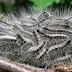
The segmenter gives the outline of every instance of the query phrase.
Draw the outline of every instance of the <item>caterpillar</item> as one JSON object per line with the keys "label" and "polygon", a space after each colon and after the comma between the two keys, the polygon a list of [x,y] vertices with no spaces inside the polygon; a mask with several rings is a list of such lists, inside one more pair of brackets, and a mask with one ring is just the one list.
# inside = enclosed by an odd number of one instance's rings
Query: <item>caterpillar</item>
{"label": "caterpillar", "polygon": [[47,69],[47,68],[51,68],[51,66],[57,63],[63,63],[67,64],[72,63],[72,15],[71,10],[65,10],[61,12],[61,11],[59,12],[58,10],[53,12],[53,11],[51,12],[48,10],[45,11],[45,10],[41,12],[33,12],[29,13],[24,10],[23,10],[21,11],[20,12],[20,16],[18,17],[16,16],[12,13],[4,15],[2,20],[0,20],[0,56],[5,57],[11,60],[16,61],[20,63],[22,63],[37,67]]}

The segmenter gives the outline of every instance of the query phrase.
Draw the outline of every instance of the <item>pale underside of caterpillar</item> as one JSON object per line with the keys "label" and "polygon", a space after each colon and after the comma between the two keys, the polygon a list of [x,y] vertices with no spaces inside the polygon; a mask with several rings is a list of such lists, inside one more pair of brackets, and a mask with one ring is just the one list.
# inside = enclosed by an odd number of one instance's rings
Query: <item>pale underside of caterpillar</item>
{"label": "pale underside of caterpillar", "polygon": [[40,12],[29,14],[27,12],[21,11],[21,16],[18,18],[16,17],[12,14],[4,15],[3,19],[1,20],[0,21],[0,55],[7,58],[17,62],[27,64],[38,67],[43,68],[50,68],[53,64],[60,63],[66,63],[71,64],[72,60],[72,18],[72,14],[70,10],[68,12],[68,9],[66,14],[66,9],[64,12],[60,13],[58,11],[53,13],[54,15],[51,14],[47,11]]}

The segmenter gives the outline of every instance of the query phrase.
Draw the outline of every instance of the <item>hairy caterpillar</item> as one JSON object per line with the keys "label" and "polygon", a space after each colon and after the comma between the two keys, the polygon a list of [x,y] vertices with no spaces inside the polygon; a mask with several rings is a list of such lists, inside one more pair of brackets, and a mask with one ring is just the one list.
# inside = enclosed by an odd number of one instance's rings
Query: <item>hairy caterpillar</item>
{"label": "hairy caterpillar", "polygon": [[71,63],[72,61],[72,15],[71,10],[66,10],[60,13],[57,9],[57,12],[50,12],[46,11],[40,12],[35,12],[37,13],[33,12],[28,14],[28,12],[20,11],[21,15],[20,17],[17,17],[13,14],[4,15],[3,19],[1,20],[0,21],[0,55],[7,58],[17,62],[22,63],[28,64],[36,67],[43,68],[51,68],[52,65],[58,63]]}

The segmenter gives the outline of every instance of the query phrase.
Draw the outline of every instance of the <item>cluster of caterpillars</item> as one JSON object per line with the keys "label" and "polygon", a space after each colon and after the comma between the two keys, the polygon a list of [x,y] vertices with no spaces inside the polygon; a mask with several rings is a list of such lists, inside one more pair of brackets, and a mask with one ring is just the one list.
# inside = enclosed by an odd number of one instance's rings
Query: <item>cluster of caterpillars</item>
{"label": "cluster of caterpillars", "polygon": [[[0,46],[1,56],[3,56],[12,60],[15,60],[21,63],[23,63],[38,67],[43,68],[50,68],[53,64],[60,63],[71,63],[72,61],[72,40],[71,42],[72,38],[72,17],[70,17],[66,19],[61,18],[57,18],[57,19],[52,16],[47,12],[45,12],[45,11],[41,13],[37,18],[36,20],[34,17],[30,16],[22,16],[19,18],[14,17],[14,15],[9,15],[4,17],[7,17],[1,20],[0,21]],[[13,58],[10,58],[11,57]]]}

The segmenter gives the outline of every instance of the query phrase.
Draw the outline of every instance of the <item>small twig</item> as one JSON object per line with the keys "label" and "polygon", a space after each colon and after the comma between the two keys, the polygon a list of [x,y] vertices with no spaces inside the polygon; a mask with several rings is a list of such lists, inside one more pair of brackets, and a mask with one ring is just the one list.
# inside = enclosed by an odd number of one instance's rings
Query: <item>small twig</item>
{"label": "small twig", "polygon": [[34,67],[27,65],[23,64],[19,64],[5,58],[1,57],[0,58],[0,67],[4,68],[5,69],[11,70],[15,72],[71,72],[72,70],[72,65],[58,64],[54,65],[51,70],[47,69],[43,69]]}
{"label": "small twig", "polygon": [[49,70],[37,68],[27,65],[23,64],[24,65],[16,63],[12,61],[2,57],[0,57],[0,67],[4,68],[5,69],[11,70],[15,72],[55,72],[53,70]]}

